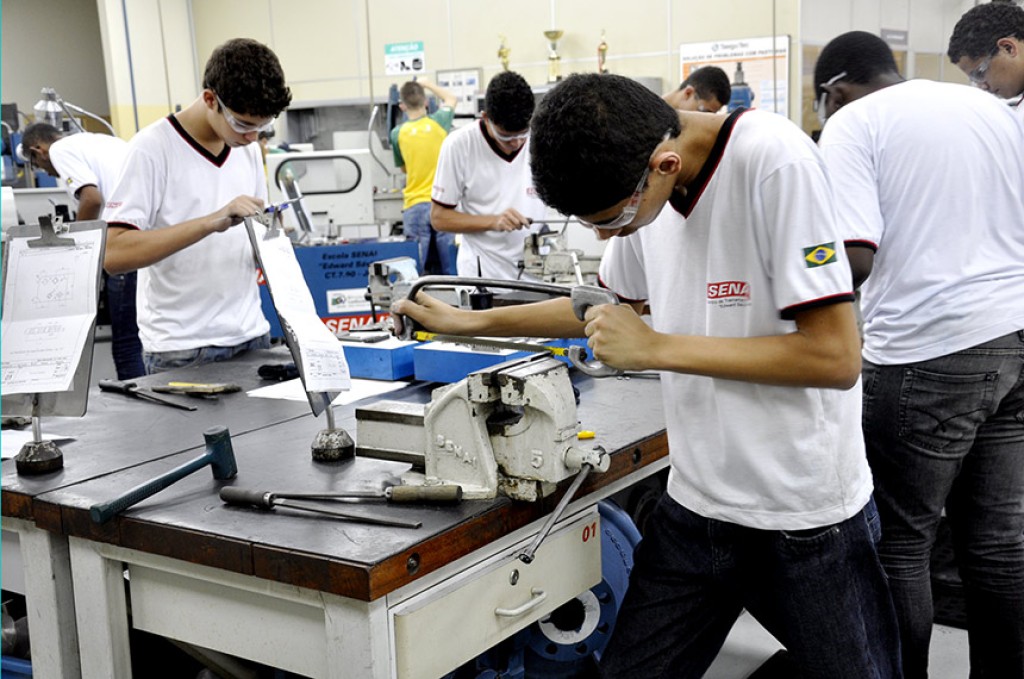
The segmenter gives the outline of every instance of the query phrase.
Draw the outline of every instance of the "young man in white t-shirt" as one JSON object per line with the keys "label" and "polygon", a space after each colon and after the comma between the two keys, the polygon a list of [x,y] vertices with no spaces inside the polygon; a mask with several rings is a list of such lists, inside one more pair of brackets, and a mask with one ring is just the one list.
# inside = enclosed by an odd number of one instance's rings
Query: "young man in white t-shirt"
{"label": "young man in white t-shirt", "polygon": [[977,5],[963,15],[956,25],[950,39],[947,54],[952,62],[977,86],[1003,99],[1016,100],[1014,107],[1019,117],[1024,121],[1024,8],[1008,2],[991,2]]}
{"label": "young man in white t-shirt", "polygon": [[871,33],[851,32],[837,37],[822,50],[813,75],[828,118],[819,141],[833,182],[836,204],[856,282],[860,282],[864,327],[864,431],[882,525],[879,553],[889,578],[900,622],[906,678],[926,678],[933,622],[929,561],[944,508],[959,554],[966,595],[972,676],[1024,677],[1024,420],[1024,127],[999,100],[971,87],[925,80],[903,81],[887,43]]}
{"label": "young man in white t-shirt", "polygon": [[[895,678],[900,674],[895,616],[875,549],[871,479],[860,430],[859,347],[849,269],[836,226],[829,184],[818,152],[807,136],[783,117],[768,112],[739,110],[728,116],[675,110],[638,82],[620,76],[591,74],[567,77],[547,94],[532,122],[532,172],[540,195],[551,207],[593,226],[599,238],[610,239],[601,266],[601,282],[629,304],[593,306],[581,324],[566,299],[475,312],[454,309],[424,295],[397,303],[394,309],[437,331],[471,335],[585,335],[596,359],[624,370],[661,370],[671,462],[668,489],[649,519],[611,639],[600,660],[603,676],[614,678],[702,677],[744,607],[787,647],[802,677],[828,679]],[[653,328],[636,313],[649,302]]]}
{"label": "young man in white t-shirt", "polygon": [[524,242],[528,234],[537,230],[532,224],[545,218],[546,208],[534,189],[529,167],[529,123],[534,107],[534,96],[527,82],[518,73],[504,72],[495,76],[488,85],[485,95],[485,109],[481,119],[449,134],[442,145],[432,191],[431,223],[437,231],[462,234],[457,260],[457,269],[460,276],[492,278],[508,280],[536,280],[519,267],[524,255]]}
{"label": "young man in white t-shirt", "polygon": [[225,359],[252,348],[269,347],[269,325],[262,314],[253,254],[244,228],[234,228],[247,216],[260,214],[267,198],[267,186],[257,136],[272,127],[275,117],[290,103],[291,95],[276,55],[263,44],[247,39],[234,39],[218,47],[207,62],[201,97],[183,110],[148,126],[132,139],[122,178],[109,198],[104,215],[109,228],[104,268],[113,273],[139,269],[138,321],[148,373]]}
{"label": "young man in white t-shirt", "polygon": [[[23,153],[36,165],[52,176],[58,177],[68,195],[77,206],[76,219],[82,221],[100,219],[106,198],[113,189],[120,175],[127,153],[128,144],[118,137],[102,134],[87,133],[67,134],[50,124],[39,122],[26,127],[22,139]],[[118,379],[128,380],[145,374],[136,316],[136,298],[137,276],[135,272],[104,276],[104,292],[111,325],[111,350]]]}

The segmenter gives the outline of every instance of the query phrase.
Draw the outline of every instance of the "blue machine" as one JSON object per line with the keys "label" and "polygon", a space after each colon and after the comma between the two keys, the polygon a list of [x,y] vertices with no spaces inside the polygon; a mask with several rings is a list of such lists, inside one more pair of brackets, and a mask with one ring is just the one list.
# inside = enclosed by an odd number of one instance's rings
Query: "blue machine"
{"label": "blue machine", "polygon": [[[418,244],[414,241],[385,242],[364,241],[319,246],[295,247],[295,254],[313,299],[317,314],[333,332],[338,333],[370,325],[373,321],[369,305],[364,296],[368,283],[368,268],[373,262],[398,257],[409,257],[418,260]],[[282,332],[266,285],[260,276],[260,292],[263,311],[270,324],[272,337],[282,337]]]}
{"label": "blue machine", "polygon": [[754,94],[752,89],[745,81],[745,76],[742,66],[742,62],[738,62],[731,89],[731,96],[727,106],[728,112],[732,112],[738,108],[749,108],[753,105]]}

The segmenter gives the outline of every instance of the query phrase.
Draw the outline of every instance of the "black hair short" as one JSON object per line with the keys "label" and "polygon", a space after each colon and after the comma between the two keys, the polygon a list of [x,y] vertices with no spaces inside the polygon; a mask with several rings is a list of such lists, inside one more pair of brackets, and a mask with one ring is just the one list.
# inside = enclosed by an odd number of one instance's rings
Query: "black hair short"
{"label": "black hair short", "polygon": [[21,145],[26,151],[26,156],[28,149],[40,143],[52,143],[63,136],[63,132],[56,127],[48,123],[42,122],[36,122],[27,126],[22,134]]}
{"label": "black hair short", "polygon": [[565,215],[591,215],[606,209],[631,195],[653,151],[668,131],[673,138],[681,132],[679,114],[659,96],[637,81],[615,74],[575,74],[555,85],[542,101],[531,125],[531,166],[534,184],[543,202]]}
{"label": "black hair short", "polygon": [[965,56],[972,59],[983,59],[995,52],[997,40],[1006,37],[1013,37],[1024,41],[1024,9],[1009,2],[992,2],[978,5],[964,13],[955,26],[949,42],[947,54],[952,63],[956,64]]}
{"label": "black hair short", "polygon": [[683,89],[688,86],[692,86],[696,92],[697,98],[705,101],[713,98],[724,105],[729,103],[731,96],[731,83],[729,77],[724,70],[717,66],[707,65],[694,70],[681,84],[679,89]]}
{"label": "black hair short", "polygon": [[285,82],[283,71],[276,55],[269,47],[251,39],[238,38],[227,41],[215,49],[206,64],[202,88],[214,91],[231,111],[244,115],[267,118],[276,116],[288,106],[291,100],[291,93]]}
{"label": "black hair short", "polygon": [[824,47],[816,63],[814,73],[814,91],[818,92],[821,85],[843,72],[847,74],[841,79],[852,83],[865,84],[870,82],[879,75],[899,72],[891,49],[886,42],[874,34],[862,31],[851,31],[836,37]]}
{"label": "black hair short", "polygon": [[498,74],[488,84],[485,95],[484,111],[492,122],[508,132],[517,133],[528,128],[534,111],[535,99],[532,91],[526,80],[518,73],[506,71]]}

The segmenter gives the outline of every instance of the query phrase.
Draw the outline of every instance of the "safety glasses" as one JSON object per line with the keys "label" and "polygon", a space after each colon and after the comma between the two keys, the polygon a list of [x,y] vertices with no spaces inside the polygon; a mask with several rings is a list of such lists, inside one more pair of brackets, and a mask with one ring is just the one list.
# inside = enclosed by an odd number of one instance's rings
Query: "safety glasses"
{"label": "safety glasses", "polygon": [[827,101],[829,93],[825,88],[830,87],[847,76],[847,72],[844,71],[818,86],[821,91],[819,98],[814,103],[813,108],[822,126],[824,125],[828,117],[826,110]]}
{"label": "safety glasses", "polygon": [[638,211],[658,146],[671,137],[671,128],[663,136],[651,154],[634,192],[621,213],[613,219],[599,223],[590,222],[577,216],[578,221],[584,226],[592,229],[603,230],[610,230],[622,228],[632,223]]}
{"label": "safety glasses", "polygon": [[216,100],[225,119],[233,130],[242,135],[269,131],[273,128],[276,118],[270,118],[267,122],[260,124],[256,124],[238,120],[215,92]]}

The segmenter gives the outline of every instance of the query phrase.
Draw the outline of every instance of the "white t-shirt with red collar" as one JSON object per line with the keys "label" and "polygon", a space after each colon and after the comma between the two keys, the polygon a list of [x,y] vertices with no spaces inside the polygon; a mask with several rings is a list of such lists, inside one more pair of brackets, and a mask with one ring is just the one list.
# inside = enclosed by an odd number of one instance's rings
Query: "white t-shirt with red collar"
{"label": "white t-shirt with red collar", "polygon": [[[269,332],[269,325],[262,313],[258,289],[255,259],[243,224],[212,235],[138,272],[137,320],[145,352],[181,351],[206,346],[236,346]],[[131,141],[122,177],[109,197],[103,217],[107,224],[154,231],[216,212],[241,194],[267,199],[267,186],[258,144],[225,149],[216,158],[191,137],[171,115],[144,128]]]}
{"label": "white t-shirt with red collar", "polygon": [[860,289],[864,321],[864,357],[875,364],[892,365],[915,363],[955,353],[1024,328],[1024,170],[1024,127],[998,98],[975,87],[915,79],[886,87],[845,105],[830,118],[819,140],[835,191],[837,212],[846,240],[876,250],[871,273]]}
{"label": "white t-shirt with red collar", "polygon": [[[794,333],[793,314],[801,309],[853,300],[851,276],[833,213],[831,192],[820,156],[810,139],[783,116],[752,109],[732,114],[687,197],[667,204],[655,222],[629,236],[610,240],[600,269],[601,282],[624,298],[649,301],[654,329],[663,333],[719,337],[753,337]],[[671,461],[668,492],[675,501],[703,516],[759,529],[792,530],[813,528],[846,520],[865,506],[873,489],[861,432],[861,384],[849,390],[785,387],[665,372],[661,374]]]}
{"label": "white t-shirt with red collar", "polygon": [[[514,154],[505,154],[485,132],[485,123],[481,120],[451,132],[441,147],[432,192],[432,202],[473,215],[496,215],[512,208],[538,223],[545,219],[547,208],[534,190],[529,161],[529,140]],[[457,269],[460,276],[476,277],[479,273],[480,277],[507,280],[537,280],[525,274],[521,275],[517,264],[524,259],[524,242],[528,235],[540,229],[538,224],[532,227],[509,232],[487,231],[462,234],[457,259]]]}
{"label": "white t-shirt with red collar", "polygon": [[84,186],[95,185],[105,199],[116,185],[128,151],[128,143],[121,139],[110,135],[83,132],[65,136],[53,142],[49,148],[49,158],[60,178],[59,181],[71,199],[77,202],[79,192]]}

